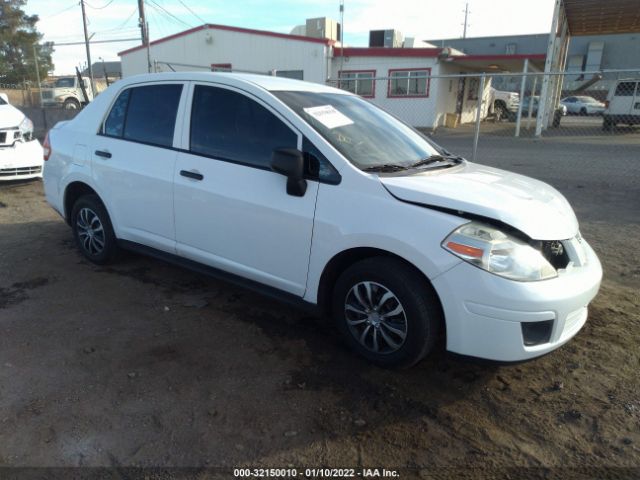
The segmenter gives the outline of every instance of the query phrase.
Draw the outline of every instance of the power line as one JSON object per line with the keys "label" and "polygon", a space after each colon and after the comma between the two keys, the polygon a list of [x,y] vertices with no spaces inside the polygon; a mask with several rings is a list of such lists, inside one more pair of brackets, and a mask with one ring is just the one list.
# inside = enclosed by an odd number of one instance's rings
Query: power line
{"label": "power line", "polygon": [[[134,8],[131,12],[123,22],[117,26],[113,28],[100,31],[96,32],[97,33],[101,33],[119,30],[123,27],[132,19],[134,15],[137,11],[137,7],[134,7]],[[136,28],[138,27],[133,27]]]}
{"label": "power line", "polygon": [[[89,41],[88,43],[92,45],[95,44],[113,43],[139,41],[139,38],[124,38],[120,39],[113,39],[103,40]],[[81,41],[77,42],[70,42],[58,43],[52,42],[55,47],[62,46],[85,45],[85,41]]]}
{"label": "power line", "polygon": [[91,8],[95,10],[100,10],[105,8],[112,4],[115,0],[109,0],[106,4],[100,7],[96,7],[91,5],[85,1],[84,3]]}
{"label": "power line", "polygon": [[178,0],[181,5],[183,6],[200,21],[204,23],[204,24],[209,23],[206,21],[196,13],[185,3],[181,0]]}
{"label": "power line", "polygon": [[51,18],[52,18],[65,12],[77,7],[78,3],[79,2],[77,2],[57,12],[52,14],[45,17],[42,17],[41,20],[45,20]]}
{"label": "power line", "polygon": [[153,0],[147,0],[148,4],[152,7],[158,9],[163,12],[167,15],[183,25],[187,26],[188,28],[192,28],[193,26],[182,20],[168,11],[163,7],[159,4]]}

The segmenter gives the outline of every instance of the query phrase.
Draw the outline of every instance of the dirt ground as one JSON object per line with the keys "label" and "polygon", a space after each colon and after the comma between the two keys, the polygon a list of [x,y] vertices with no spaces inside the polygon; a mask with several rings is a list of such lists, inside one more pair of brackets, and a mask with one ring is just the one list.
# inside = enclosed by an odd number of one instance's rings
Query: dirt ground
{"label": "dirt ground", "polygon": [[[619,176],[579,178],[543,168],[577,208],[584,237],[591,242],[603,261],[605,276],[602,290],[591,306],[588,324],[568,345],[547,356],[524,364],[504,366],[469,362],[439,350],[412,370],[398,371],[379,370],[348,352],[329,325],[264,297],[156,260],[130,254],[114,267],[98,267],[86,262],[74,248],[69,228],[45,202],[40,181],[0,185],[0,466],[209,467],[231,478],[231,467],[383,467],[400,469],[401,478],[594,478],[640,478],[640,256],[638,252],[640,195],[635,168]],[[528,173],[526,161],[519,168]]]}

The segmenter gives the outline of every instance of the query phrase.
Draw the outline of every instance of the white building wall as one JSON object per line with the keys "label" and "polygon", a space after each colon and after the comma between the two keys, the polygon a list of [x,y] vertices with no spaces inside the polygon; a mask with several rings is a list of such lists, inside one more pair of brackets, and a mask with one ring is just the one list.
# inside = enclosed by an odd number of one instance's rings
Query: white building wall
{"label": "white building wall", "polygon": [[[313,82],[324,83],[327,77],[327,63],[326,58],[328,47],[323,43],[296,40],[246,32],[240,32],[210,28],[196,31],[164,41],[150,47],[152,66],[154,61],[163,62],[171,62],[201,66],[203,70],[208,69],[211,64],[232,64],[232,69],[262,72],[268,72],[272,70],[304,70],[304,80]],[[146,50],[143,48],[121,55],[123,77],[147,72],[147,57]],[[197,70],[197,68],[172,65],[176,71]],[[172,71],[166,66],[160,62],[157,67],[159,71]]]}
{"label": "white building wall", "polygon": [[431,79],[429,83],[429,97],[388,97],[390,69],[431,69],[431,75],[437,75],[439,68],[436,58],[426,57],[393,57],[389,56],[383,57],[361,56],[345,57],[344,63],[339,55],[332,59],[332,79],[337,79],[342,65],[344,71],[355,70],[375,70],[375,76],[381,78],[376,80],[375,95],[370,100],[415,127],[434,128],[442,121],[442,114],[438,111],[439,93],[440,87],[438,79]]}

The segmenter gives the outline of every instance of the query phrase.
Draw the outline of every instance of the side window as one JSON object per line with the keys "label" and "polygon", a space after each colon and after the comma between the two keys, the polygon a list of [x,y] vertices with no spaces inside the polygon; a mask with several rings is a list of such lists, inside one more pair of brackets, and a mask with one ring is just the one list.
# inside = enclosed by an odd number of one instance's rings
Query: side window
{"label": "side window", "polygon": [[128,102],[131,89],[124,90],[116,100],[104,124],[104,134],[108,136],[122,137],[124,129],[124,124]]}
{"label": "side window", "polygon": [[615,93],[615,96],[633,96],[636,84],[635,82],[620,82],[617,86]]}
{"label": "side window", "polygon": [[129,140],[165,147],[172,147],[174,132],[178,107],[182,90],[182,85],[176,84],[158,84],[131,88],[124,128],[123,138]]}
{"label": "side window", "polygon": [[305,172],[308,177],[312,179],[317,179],[321,181],[333,184],[339,183],[341,179],[339,172],[335,168],[322,153],[318,150],[316,146],[305,137],[304,136],[302,145],[305,161]]}
{"label": "side window", "polygon": [[235,161],[264,168],[269,167],[273,150],[277,148],[297,148],[297,134],[271,112],[255,101],[242,94],[227,89],[197,85],[194,91],[191,118],[190,143],[190,152],[221,159]]}

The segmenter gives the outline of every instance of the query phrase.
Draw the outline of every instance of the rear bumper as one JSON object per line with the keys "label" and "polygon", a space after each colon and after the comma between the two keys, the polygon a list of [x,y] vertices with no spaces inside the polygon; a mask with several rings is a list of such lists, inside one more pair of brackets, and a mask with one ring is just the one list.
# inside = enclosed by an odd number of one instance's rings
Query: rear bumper
{"label": "rear bumper", "polygon": [[[526,360],[546,354],[566,343],[583,327],[587,319],[588,305],[598,292],[602,276],[602,270],[599,260],[589,245],[583,242],[587,260],[585,265],[564,273],[554,279],[536,282],[516,282],[491,274],[464,262],[434,279],[433,284],[439,294],[445,315],[447,332],[447,349],[455,353],[492,360],[510,362]],[[524,322],[548,322],[551,326],[548,340],[534,345],[525,345]]]}
{"label": "rear bumper", "polygon": [[42,177],[43,161],[43,151],[40,144],[36,139],[25,143],[21,142],[17,142],[11,147],[0,148],[0,181],[11,180],[37,178]]}

